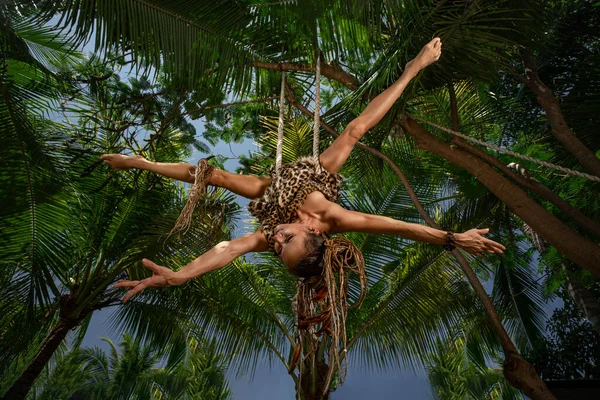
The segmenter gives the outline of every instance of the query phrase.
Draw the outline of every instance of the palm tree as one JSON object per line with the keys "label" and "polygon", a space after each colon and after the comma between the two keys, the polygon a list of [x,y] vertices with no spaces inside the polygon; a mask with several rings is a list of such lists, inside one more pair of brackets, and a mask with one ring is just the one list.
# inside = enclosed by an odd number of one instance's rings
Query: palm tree
{"label": "palm tree", "polygon": [[[55,211],[53,219],[39,221],[41,233],[36,237],[42,247],[39,267],[52,285],[42,287],[50,293],[41,305],[33,303],[38,298],[28,284],[27,280],[40,279],[30,269],[36,266],[36,258],[23,257],[18,251],[27,241],[10,240],[3,251],[6,260],[14,265],[7,274],[12,273],[12,285],[4,291],[8,298],[17,299],[23,304],[18,315],[26,321],[6,322],[7,327],[2,336],[9,355],[18,354],[19,347],[31,344],[22,335],[19,324],[28,322],[26,318],[45,318],[42,323],[30,322],[32,326],[48,330],[48,336],[17,382],[5,394],[5,398],[17,398],[24,395],[69,331],[77,329],[82,338],[93,311],[120,303],[121,292],[110,288],[126,269],[134,276],[142,255],[168,259],[171,265],[184,264],[189,257],[225,235],[211,230],[207,220],[199,222],[196,228],[189,231],[183,240],[170,239],[165,243],[164,239],[178,213],[177,192],[171,188],[151,189],[145,179],[138,180],[128,179],[118,183],[115,178],[100,191],[92,192],[107,178],[102,173],[87,177],[83,185],[70,187],[77,195],[76,199],[68,198],[72,193],[59,193],[63,200],[63,206]],[[183,313],[173,313],[169,318],[176,327],[187,318]],[[27,216],[28,211],[14,214],[8,221],[14,223]],[[35,311],[29,315],[25,312],[28,308]],[[8,307],[11,302],[2,305]]]}
{"label": "palm tree", "polygon": [[46,367],[43,374],[37,381],[27,398],[33,400],[56,399],[125,399],[129,400],[150,398],[157,399],[224,400],[231,398],[231,394],[224,376],[225,368],[222,357],[215,353],[214,343],[207,343],[190,336],[186,342],[184,357],[173,360],[164,368],[157,367],[161,360],[161,353],[125,334],[118,348],[108,339],[102,339],[111,347],[108,355],[98,348],[74,348],[69,353],[57,356],[52,368]]}
{"label": "palm tree", "polygon": [[[323,74],[332,80],[332,90],[360,89],[329,112],[332,124],[340,124],[352,116],[353,107],[371,94],[378,91],[397,75],[397,69],[419,45],[419,35],[427,37],[434,33],[443,33],[447,57],[412,89],[418,94],[420,87],[428,91],[462,81],[466,76],[485,82],[496,80],[498,70],[508,64],[514,46],[522,45],[519,38],[536,36],[522,34],[533,18],[533,5],[525,11],[511,2],[474,1],[465,5],[445,2],[431,4],[415,1],[393,3],[367,2],[356,5],[345,2],[311,2],[300,6],[296,3],[234,8],[236,13],[230,24],[223,23],[221,9],[235,4],[222,4],[211,7],[199,3],[122,1],[121,5],[130,4],[126,13],[118,13],[115,21],[112,6],[99,1],[66,2],[65,23],[76,26],[79,38],[89,35],[92,14],[98,16],[105,29],[98,44],[100,49],[131,51],[147,65],[163,65],[174,81],[185,81],[192,89],[201,82],[195,74],[216,76],[215,87],[228,84],[238,93],[248,93],[252,65],[257,67],[256,94],[272,96],[272,77],[268,70],[280,68],[311,72],[315,42],[327,56]],[[460,150],[460,157],[452,156],[447,147],[422,131],[409,120],[403,123],[406,132],[413,136],[419,146],[443,155],[455,164],[478,176],[501,200],[514,209],[526,205],[520,216],[529,223],[537,213],[547,226],[569,233],[572,240],[559,244],[555,233],[548,230],[540,233],[550,236],[560,250],[572,258],[574,250],[581,253],[581,243],[594,255],[594,248],[585,237],[573,236],[560,220],[552,219],[540,205],[517,190],[518,196],[511,195],[519,186],[503,179],[501,186],[495,183],[502,176],[481,161],[491,162],[484,152],[469,148],[477,157]],[[194,49],[193,57],[214,61],[216,51],[225,54],[214,69],[193,68],[190,72],[179,57],[192,57],[190,49]],[[393,113],[368,142],[378,148],[382,146],[397,121]],[[135,21],[152,21],[156,31],[152,40],[143,23],[131,24],[131,16],[139,16]],[[432,119],[431,110],[412,103],[412,113]],[[339,66],[346,61],[357,67],[358,74],[351,74]],[[239,54],[243,55],[242,69],[230,67]],[[297,23],[289,24],[283,30],[282,21],[293,16]],[[316,21],[321,29],[321,41],[315,41]],[[179,37],[176,48],[166,33]],[[283,325],[275,311],[271,321]],[[364,61],[379,56],[373,66]],[[373,262],[386,260],[395,261],[399,257],[378,259]],[[365,46],[347,46],[351,41]],[[198,36],[212,38],[196,42]],[[384,43],[387,51],[379,51]],[[173,32],[166,28],[170,22]],[[302,88],[301,80],[295,87]],[[395,29],[399,26],[412,29]]]}
{"label": "palm tree", "polygon": [[437,400],[462,400],[471,399],[475,400],[484,399],[488,400],[505,399],[523,399],[523,395],[508,384],[503,378],[501,369],[488,368],[484,360],[473,359],[473,355],[468,349],[467,340],[463,337],[456,337],[444,343],[440,342],[432,362],[428,367],[428,376]]}
{"label": "palm tree", "polygon": [[[31,13],[31,4],[16,5],[2,4],[4,54],[1,80],[2,100],[0,107],[2,149],[2,224],[0,228],[4,244],[0,252],[3,261],[2,280],[7,284],[2,286],[2,369],[8,368],[11,363],[21,366],[16,382],[9,382],[3,389],[6,398],[22,398],[70,331],[77,329],[80,341],[94,311],[119,303],[120,294],[110,287],[125,271],[137,268],[141,254],[169,258],[172,263],[184,263],[187,258],[229,234],[222,228],[236,208],[226,207],[227,199],[217,195],[206,203],[206,213],[185,237],[165,239],[181,202],[181,189],[162,182],[131,174],[121,179],[83,166],[95,164],[98,155],[89,150],[99,145],[108,148],[121,144],[123,130],[107,127],[84,118],[71,125],[57,123],[47,116],[59,101],[64,105],[75,100],[81,107],[69,112],[91,113],[95,92],[83,93],[77,83],[65,78],[60,68],[74,75],[75,62],[82,57],[72,48],[73,44],[57,36],[58,32],[39,24]],[[189,142],[175,124],[155,133],[158,142],[144,150],[149,153],[177,159],[189,150]],[[117,84],[108,98],[114,101],[122,86]],[[110,108],[103,104],[99,109],[118,115],[113,103]],[[181,313],[170,316],[177,321],[186,319]],[[80,129],[77,134],[66,134],[70,128]],[[73,120],[73,114],[67,114],[68,121]],[[146,126],[153,126],[151,117]]]}

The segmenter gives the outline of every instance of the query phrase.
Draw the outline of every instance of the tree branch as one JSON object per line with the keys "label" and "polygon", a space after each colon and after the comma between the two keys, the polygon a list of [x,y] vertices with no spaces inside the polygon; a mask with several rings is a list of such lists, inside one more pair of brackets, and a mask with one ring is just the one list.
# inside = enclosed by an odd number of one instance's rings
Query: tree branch
{"label": "tree branch", "polygon": [[[325,62],[321,62],[321,75],[341,83],[348,88],[355,91],[360,83],[357,78],[342,69],[339,65],[333,64],[329,64]],[[315,72],[315,66],[306,64],[280,63],[273,63],[254,61],[252,65],[256,68],[280,71],[292,71]]]}
{"label": "tree branch", "polygon": [[600,161],[593,152],[576,137],[568,125],[565,119],[558,101],[549,87],[544,84],[539,75],[539,70],[530,49],[525,49],[522,54],[523,62],[527,76],[527,85],[534,93],[540,106],[542,107],[551,126],[551,131],[555,138],[577,159],[578,163],[591,173],[600,177]]}
{"label": "tree branch", "polygon": [[505,177],[496,171],[486,162],[456,146],[451,146],[432,135],[416,121],[410,118],[405,118],[402,123],[404,129],[416,142],[418,147],[437,155],[447,160],[471,174],[476,178],[504,203],[509,207],[511,211],[523,220],[560,252],[573,261],[595,275],[600,276],[600,267],[597,262],[600,257],[600,247],[591,240],[579,234],[565,224],[530,197],[524,190],[513,184]]}
{"label": "tree branch", "polygon": [[521,186],[530,190],[537,195],[546,200],[556,207],[561,211],[580,227],[584,229],[598,238],[600,238],[600,222],[588,217],[580,211],[543,184],[533,178],[527,178],[516,173],[501,162],[496,158],[476,146],[454,136],[452,142],[456,145],[481,159],[497,169],[507,177]]}

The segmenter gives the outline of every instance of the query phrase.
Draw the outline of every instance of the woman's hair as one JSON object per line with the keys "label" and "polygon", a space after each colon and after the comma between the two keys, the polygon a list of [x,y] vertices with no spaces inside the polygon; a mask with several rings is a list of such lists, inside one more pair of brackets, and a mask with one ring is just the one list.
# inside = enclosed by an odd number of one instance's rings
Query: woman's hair
{"label": "woman's hair", "polygon": [[322,275],[324,264],[324,258],[326,247],[326,241],[324,237],[311,232],[309,232],[305,240],[305,246],[307,251],[306,255],[299,260],[297,262],[290,270],[290,272],[299,277],[308,278],[314,276]]}
{"label": "woman's hair", "polygon": [[290,371],[298,367],[301,376],[304,363],[309,355],[318,350],[319,341],[314,339],[321,334],[329,335],[328,369],[324,387],[328,387],[336,369],[342,382],[346,374],[341,366],[347,357],[339,357],[342,351],[347,352],[346,335],[346,317],[349,306],[348,301],[350,274],[356,275],[358,279],[359,294],[352,307],[360,307],[366,292],[367,284],[362,253],[351,241],[341,236],[330,238],[309,232],[306,242],[307,254],[289,271],[300,277],[297,282],[297,292],[293,302],[293,308],[298,315],[297,332],[297,341],[290,366]]}

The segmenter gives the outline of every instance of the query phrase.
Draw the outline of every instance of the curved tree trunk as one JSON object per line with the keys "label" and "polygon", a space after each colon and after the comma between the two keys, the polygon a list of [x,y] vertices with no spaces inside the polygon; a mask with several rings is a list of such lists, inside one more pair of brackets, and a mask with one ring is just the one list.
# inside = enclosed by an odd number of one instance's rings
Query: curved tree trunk
{"label": "curved tree trunk", "polygon": [[[525,360],[519,353],[503,326],[501,321],[487,293],[468,262],[458,250],[454,250],[452,253],[460,265],[468,280],[482,302],[489,320],[501,343],[504,354],[503,373],[506,379],[515,387],[521,389],[529,398],[553,399],[554,395],[549,390],[532,365]],[[459,131],[458,105],[453,83],[449,83],[448,87],[451,110],[452,130]],[[453,137],[453,140],[463,141],[460,138]]]}
{"label": "curved tree trunk", "polygon": [[595,156],[594,152],[585,146],[573,133],[567,124],[565,120],[559,103],[552,92],[541,80],[539,76],[538,70],[530,50],[527,50],[521,55],[526,69],[527,79],[522,80],[535,94],[538,102],[543,109],[550,124],[552,129],[552,133],[555,137],[578,161],[585,169],[596,176],[600,177],[600,160]]}
{"label": "curved tree trunk", "polygon": [[[459,250],[455,249],[452,254],[461,267],[473,289],[482,302],[488,319],[500,341],[504,354],[504,376],[512,386],[521,390],[528,396],[535,400],[556,400],[555,396],[548,389],[531,364],[521,357],[504,328],[491,300],[471,267]],[[440,228],[425,210],[405,176],[396,164],[388,156],[360,142],[356,146],[378,157],[388,164],[397,175],[407,191],[416,208],[427,224],[435,228]],[[290,95],[287,100],[306,115],[311,116],[311,112]],[[340,136],[337,131],[322,121],[321,126],[335,137]]]}
{"label": "curved tree trunk", "polygon": [[583,229],[600,239],[600,224],[598,221],[588,217],[559,196],[549,188],[540,182],[530,176],[526,176],[519,174],[512,170],[495,157],[474,145],[467,142],[457,137],[452,137],[452,143],[485,161],[496,168],[514,182],[536,194],[553,205],[560,210],[576,224]]}
{"label": "curved tree trunk", "polygon": [[[506,176],[523,187],[527,188],[539,196],[548,201],[568,216],[572,221],[598,238],[600,238],[600,222],[588,217],[581,212],[540,182],[525,173],[518,174],[505,165],[496,158],[474,145],[467,142],[461,138],[453,136],[451,140],[455,144],[477,156],[491,165],[497,168]],[[449,83],[448,87],[451,110],[452,130],[459,131],[458,109],[456,96],[453,83]]]}
{"label": "curved tree trunk", "polygon": [[437,155],[462,168],[474,176],[502,201],[507,205],[514,214],[518,216],[529,225],[548,242],[563,254],[577,264],[585,268],[596,276],[600,276],[600,246],[588,239],[578,234],[532,199],[520,188],[513,184],[484,161],[468,152],[456,147],[451,146],[432,135],[414,120],[407,118],[402,123],[405,130],[416,142],[418,146]]}
{"label": "curved tree trunk", "polygon": [[25,398],[32,387],[34,382],[47,364],[56,350],[65,338],[68,332],[77,325],[77,321],[61,319],[58,324],[51,332],[45,341],[41,348],[27,368],[19,378],[3,396],[1,400],[21,400]]}

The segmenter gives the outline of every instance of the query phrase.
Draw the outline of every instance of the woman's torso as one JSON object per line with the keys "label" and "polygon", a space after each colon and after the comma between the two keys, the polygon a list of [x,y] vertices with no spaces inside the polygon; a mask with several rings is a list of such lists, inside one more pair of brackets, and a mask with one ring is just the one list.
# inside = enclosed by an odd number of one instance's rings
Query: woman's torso
{"label": "woman's torso", "polygon": [[258,219],[269,245],[269,249],[273,251],[273,242],[272,237],[274,228],[278,225],[292,223],[298,219],[298,211],[317,214],[323,213],[328,203],[336,203],[339,199],[342,179],[340,175],[331,173],[321,166],[316,158],[306,157],[292,163],[284,165],[278,173],[271,172],[271,184],[259,198],[252,200],[248,207],[251,214]]}

